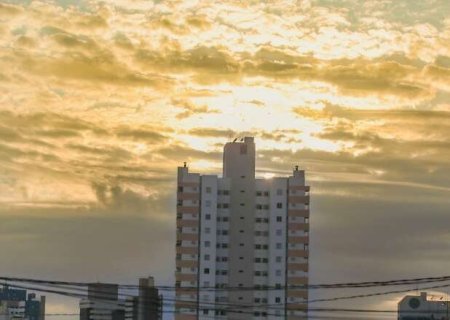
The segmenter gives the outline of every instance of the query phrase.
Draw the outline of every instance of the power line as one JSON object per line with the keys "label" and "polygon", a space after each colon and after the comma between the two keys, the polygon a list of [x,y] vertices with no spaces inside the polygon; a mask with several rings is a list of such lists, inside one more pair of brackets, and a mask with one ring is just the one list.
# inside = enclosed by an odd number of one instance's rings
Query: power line
{"label": "power line", "polygon": [[[197,301],[174,299],[165,298],[162,306],[169,307],[173,307],[177,301],[193,303],[193,308],[197,310],[215,310],[226,311],[231,313],[235,312],[254,313],[250,312],[244,311],[240,308],[250,308],[272,310],[279,310],[285,312],[286,304],[261,304],[257,305],[253,304],[249,305],[235,304],[215,302],[201,302],[197,304]],[[50,288],[42,288],[13,284],[6,282],[2,284],[13,287],[45,292],[79,298],[86,298],[86,294],[67,291],[81,291],[86,290],[85,286],[90,284],[84,282],[81,288],[81,283],[72,282],[50,281],[44,280],[32,279],[30,281],[36,285],[50,287]],[[360,298],[407,292],[415,290],[411,288],[410,289],[364,294],[349,296],[345,296],[323,299],[318,299],[307,301],[303,303],[310,303]],[[389,310],[368,310],[350,309],[328,308],[308,308],[308,312],[341,312],[364,313],[391,313],[397,311]],[[401,282],[409,284],[415,281],[422,283],[427,282],[445,281],[446,277],[435,277],[431,278],[423,278],[400,280],[383,281],[377,283],[394,283],[399,286]],[[449,284],[426,287],[422,289],[432,289],[449,287]],[[320,285],[328,288],[339,288],[341,284],[330,284],[328,285]],[[375,282],[351,283],[357,284],[356,288],[365,288],[363,285]],[[29,279],[17,278],[7,278],[9,282],[13,279],[20,279],[21,283],[29,281]],[[147,302],[154,303],[161,303],[152,299]],[[121,293],[120,295],[127,296],[135,296],[133,295]],[[67,289],[65,290],[56,290],[51,288],[53,287],[60,289]],[[99,291],[99,293],[105,294],[105,291]],[[75,287],[69,286],[75,283]],[[1,280],[7,277],[0,277]],[[131,288],[131,285],[125,288]],[[65,285],[59,284],[64,282]],[[373,287],[369,285],[367,288]],[[139,286],[132,286],[137,288]],[[276,313],[274,316],[278,316]]]}
{"label": "power line", "polygon": [[[284,310],[285,304],[279,304],[272,305],[268,304],[250,305],[223,303],[218,302],[212,303],[206,302],[202,302],[198,304],[201,305],[203,309],[211,309],[210,306],[212,306],[216,309],[223,310],[227,310],[231,308],[249,308],[249,307],[270,309],[279,310]],[[328,301],[334,301],[344,299],[350,299],[398,293],[413,291],[412,287],[411,289],[391,291],[358,295],[342,297],[304,301],[306,303],[310,303]],[[55,290],[46,288],[41,288],[11,284],[9,286],[25,289],[45,292],[64,295],[66,296],[80,298],[86,298],[87,294],[82,294],[66,291]],[[196,302],[190,300],[170,299],[164,299],[166,306],[172,306],[177,302],[188,302],[193,304],[193,307],[196,307]],[[450,286],[450,284],[443,285],[427,287],[422,289],[433,289],[446,287]],[[309,308],[310,311],[318,311],[331,310],[329,309],[317,309]],[[152,299],[147,302],[156,303],[160,303],[159,300]],[[114,301],[114,305],[118,304],[117,299],[109,299]],[[72,290],[83,290],[79,288],[68,288]],[[100,293],[105,294],[105,291],[97,291]],[[133,296],[135,295],[120,294],[126,296]],[[101,300],[109,300],[106,298]],[[168,304],[168,301],[173,303]]]}
{"label": "power line", "polygon": [[[289,289],[325,289],[348,288],[366,288],[388,286],[395,286],[415,284],[421,284],[435,282],[442,282],[450,280],[450,276],[442,276],[438,277],[430,277],[381,281],[359,282],[334,283],[328,284],[293,285],[283,286],[273,286],[229,287],[229,286],[222,288],[208,286],[182,287],[186,289],[192,288],[193,291],[200,290],[226,291],[233,290],[242,291],[246,290],[257,291],[278,290]],[[81,286],[87,286],[93,283],[85,282],[74,282],[64,281],[46,280],[12,277],[0,277],[0,280],[16,282],[22,282],[60,285]],[[122,284],[117,284],[119,288],[130,289],[138,289],[140,285]],[[159,290],[164,291],[175,290],[180,287],[174,286],[155,286]]]}

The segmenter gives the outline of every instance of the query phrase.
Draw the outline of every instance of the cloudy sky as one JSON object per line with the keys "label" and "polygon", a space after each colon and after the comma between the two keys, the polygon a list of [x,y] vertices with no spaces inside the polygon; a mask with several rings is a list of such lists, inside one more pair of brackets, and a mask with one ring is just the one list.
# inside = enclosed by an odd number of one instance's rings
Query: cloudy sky
{"label": "cloudy sky", "polygon": [[[403,0],[219,1],[60,1],[0,1],[0,271],[1,275],[86,281],[113,281],[136,283],[137,276],[155,275],[158,284],[173,285],[175,222],[175,169],[186,160],[193,171],[220,174],[222,145],[237,136],[252,135],[256,138],[258,176],[288,175],[296,163],[307,172],[308,183],[312,186],[311,283],[378,280],[449,274],[450,266],[450,2],[446,0]],[[356,300],[330,305],[393,309],[400,294],[373,299]],[[53,299],[48,310],[70,310],[76,303]],[[337,292],[312,292],[314,298],[341,295]]]}

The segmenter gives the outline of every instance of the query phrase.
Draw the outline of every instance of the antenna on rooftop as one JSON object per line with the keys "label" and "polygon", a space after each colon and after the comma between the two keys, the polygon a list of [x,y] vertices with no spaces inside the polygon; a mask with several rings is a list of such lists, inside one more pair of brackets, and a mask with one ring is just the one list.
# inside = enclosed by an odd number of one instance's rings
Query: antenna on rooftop
{"label": "antenna on rooftop", "polygon": [[187,162],[184,162],[184,167],[188,166],[187,165]]}

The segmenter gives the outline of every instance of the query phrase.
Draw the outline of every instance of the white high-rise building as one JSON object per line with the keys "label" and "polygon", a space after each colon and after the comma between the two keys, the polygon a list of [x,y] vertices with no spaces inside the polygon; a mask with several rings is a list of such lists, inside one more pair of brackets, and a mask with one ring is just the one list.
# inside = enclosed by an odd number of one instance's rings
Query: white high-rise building
{"label": "white high-rise building", "polygon": [[307,319],[308,280],[309,206],[309,187],[305,185],[304,171],[295,167],[292,176],[267,179],[255,179],[255,146],[253,137],[246,137],[240,141],[227,143],[224,148],[222,177],[192,173],[186,165],[178,168],[176,270],[176,289],[175,320],[208,319]]}

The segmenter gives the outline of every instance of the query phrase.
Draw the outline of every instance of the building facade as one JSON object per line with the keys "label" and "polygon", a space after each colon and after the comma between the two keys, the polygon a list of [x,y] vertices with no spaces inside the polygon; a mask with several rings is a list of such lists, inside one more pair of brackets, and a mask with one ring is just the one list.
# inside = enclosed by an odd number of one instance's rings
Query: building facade
{"label": "building facade", "polygon": [[154,285],[154,280],[152,276],[147,278],[139,278],[139,295],[134,297],[128,297],[125,302],[125,320],[158,320],[162,319],[163,307],[163,297],[159,293],[158,289]]}
{"label": "building facade", "polygon": [[139,279],[138,296],[125,295],[125,299],[119,299],[119,289],[117,284],[94,283],[88,285],[88,298],[80,300],[80,320],[158,320],[162,319],[162,303],[163,299],[158,290],[154,285],[154,281],[153,277]]}
{"label": "building facade", "polygon": [[176,291],[175,316],[177,320],[208,319],[212,317],[219,319],[307,319],[308,284],[309,228],[309,188],[305,183],[305,173],[296,167],[291,176],[268,179],[255,178],[255,145],[253,137],[246,137],[239,141],[227,143],[224,148],[222,177],[192,173],[186,165],[178,168],[177,194]]}
{"label": "building facade", "polygon": [[0,291],[0,320],[11,320],[15,319],[20,320],[45,320],[45,296],[41,296],[38,300],[34,293],[27,294],[27,290],[10,288],[9,286],[4,286]]}
{"label": "building facade", "polygon": [[449,313],[450,301],[443,301],[443,297],[438,300],[429,300],[426,292],[422,292],[417,296],[409,295],[404,297],[398,304],[398,320],[450,320]]}
{"label": "building facade", "polygon": [[118,284],[96,283],[88,284],[88,298],[80,300],[80,320],[124,320],[125,315],[124,302],[119,299],[118,288]]}

